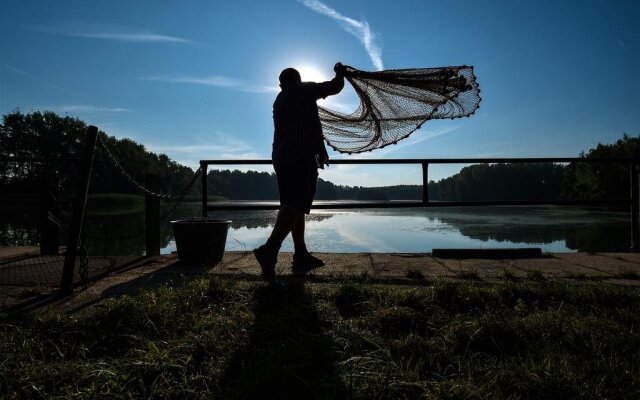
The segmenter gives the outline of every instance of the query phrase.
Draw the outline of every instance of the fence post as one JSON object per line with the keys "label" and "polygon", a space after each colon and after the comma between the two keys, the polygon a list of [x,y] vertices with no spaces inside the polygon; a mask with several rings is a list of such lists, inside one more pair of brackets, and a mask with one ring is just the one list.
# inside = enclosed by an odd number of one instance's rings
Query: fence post
{"label": "fence post", "polygon": [[207,191],[207,164],[201,160],[200,165],[201,170],[202,188],[202,216],[206,221],[207,217],[208,194]]}
{"label": "fence post", "polygon": [[639,200],[640,202],[639,193],[639,177],[638,160],[633,160],[629,162],[630,182],[630,199],[631,205],[630,209],[631,215],[631,237],[632,239],[631,248],[633,252],[640,252],[640,224],[639,217],[640,207]]}
{"label": "fence post", "polygon": [[59,255],[59,226],[49,218],[50,214],[55,217],[59,217],[59,206],[57,201],[58,193],[58,179],[54,176],[48,177],[43,175],[43,181],[41,186],[40,207],[40,255]]}
{"label": "fence post", "polygon": [[73,213],[67,245],[61,282],[61,291],[63,295],[71,295],[73,292],[73,278],[75,263],[85,211],[89,185],[90,181],[95,150],[98,134],[98,128],[92,125],[87,127],[86,132],[86,139],[82,156],[80,161],[79,170],[81,175],[78,184],[78,189],[74,201]]}
{"label": "fence post", "polygon": [[423,161],[422,166],[422,177],[423,185],[422,200],[422,204],[425,206],[429,204],[428,178],[428,168],[429,164]]}
{"label": "fence post", "polygon": [[[145,241],[146,257],[160,255],[160,199],[147,193],[145,196]],[[145,185],[151,192],[158,192],[158,181],[157,176],[148,173],[145,177]]]}

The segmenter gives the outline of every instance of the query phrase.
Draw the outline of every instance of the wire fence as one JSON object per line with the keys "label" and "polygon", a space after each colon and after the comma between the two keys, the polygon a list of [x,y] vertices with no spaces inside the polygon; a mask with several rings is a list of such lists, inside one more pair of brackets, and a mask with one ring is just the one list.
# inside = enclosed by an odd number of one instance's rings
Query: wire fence
{"label": "wire fence", "polygon": [[[109,161],[131,186],[134,190],[152,198],[171,202],[170,206],[159,218],[159,222],[165,222],[172,217],[175,211],[201,175],[202,169],[198,168],[185,186],[175,193],[167,194],[157,192],[140,183],[127,171],[123,167],[98,134],[96,142],[97,146]],[[80,285],[85,286],[89,285],[90,250],[92,242],[103,242],[126,241],[136,238],[144,237],[147,232],[145,225],[135,231],[130,230],[118,235],[92,235],[87,228],[87,220],[83,217],[79,232],[79,239],[77,245],[77,272],[80,278]],[[57,227],[57,231],[66,230],[70,235],[72,231],[71,216],[70,210],[59,210],[55,213],[43,208],[45,204],[41,202],[40,205],[47,221]],[[36,158],[13,157],[0,159],[4,163],[38,163],[81,162],[81,158]],[[49,201],[55,203],[57,208],[62,204],[56,190],[51,187],[55,182],[46,182],[46,185],[32,185],[33,191],[31,195],[39,193],[45,194]],[[108,259],[108,265],[113,269],[117,261],[114,256],[105,256],[100,253],[99,257]],[[86,204],[81,213],[87,214]],[[41,225],[39,231],[43,230]],[[94,258],[98,256],[90,256]]]}
{"label": "wire fence", "polygon": [[178,194],[163,194],[154,192],[138,182],[128,173],[114,157],[100,137],[98,137],[98,143],[108,158],[121,174],[126,179],[139,191],[151,196],[163,199],[176,199],[179,203],[195,182],[200,172],[200,168],[196,171],[192,180],[184,189],[178,192]]}
{"label": "wire fence", "polygon": [[[137,190],[149,196],[164,200],[174,200],[172,205],[164,214],[160,216],[160,222],[167,221],[174,213],[176,209],[189,192],[200,176],[202,169],[198,167],[188,184],[175,194],[165,194],[154,192],[140,183],[127,172],[109,150],[105,143],[98,137],[99,147],[124,178]],[[116,236],[103,236],[87,235],[86,240],[99,241],[125,240],[139,237],[145,234],[145,226],[138,231]]]}

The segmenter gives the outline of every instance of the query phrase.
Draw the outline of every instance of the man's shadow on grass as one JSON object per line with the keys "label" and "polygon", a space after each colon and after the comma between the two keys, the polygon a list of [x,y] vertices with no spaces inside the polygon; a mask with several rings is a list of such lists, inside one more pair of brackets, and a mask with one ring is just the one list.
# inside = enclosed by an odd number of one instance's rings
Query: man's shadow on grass
{"label": "man's shadow on grass", "polygon": [[222,392],[230,398],[259,399],[289,399],[344,398],[345,394],[344,386],[335,368],[337,358],[334,341],[326,331],[330,328],[330,323],[321,319],[313,301],[312,295],[304,284],[304,279],[293,278],[259,287],[253,293],[253,309],[255,316],[253,331],[247,345],[241,348],[231,357],[221,381]]}

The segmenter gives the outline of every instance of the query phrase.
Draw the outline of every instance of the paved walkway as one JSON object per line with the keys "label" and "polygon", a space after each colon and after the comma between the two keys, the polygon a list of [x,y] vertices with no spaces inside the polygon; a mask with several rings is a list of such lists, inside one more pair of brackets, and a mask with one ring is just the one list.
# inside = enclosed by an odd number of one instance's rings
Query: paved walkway
{"label": "paved walkway", "polygon": [[[351,253],[347,254],[327,253],[313,253],[325,261],[326,266],[310,272],[311,276],[330,277],[366,276],[373,278],[408,278],[413,279],[443,277],[484,280],[489,281],[508,278],[519,279],[589,279],[627,285],[640,285],[640,253],[560,253],[546,254],[540,258],[510,259],[456,259],[438,258],[428,254],[376,253]],[[229,274],[260,275],[260,270],[251,252],[227,252],[222,262],[212,269],[212,273]],[[279,275],[291,275],[292,253],[281,253],[276,270]]]}
{"label": "paved walkway", "polygon": [[[570,279],[593,280],[626,285],[640,285],[640,253],[552,253],[539,258],[509,259],[451,259],[434,257],[430,254],[374,253],[315,253],[326,262],[326,266],[310,272],[309,277],[325,278],[366,277],[384,279],[414,279],[443,277],[489,281],[509,279]],[[2,286],[58,286],[64,260],[63,256],[22,256],[0,261],[0,291]],[[194,271],[225,275],[238,275],[260,277],[260,269],[251,252],[226,252],[222,262],[212,268],[185,265],[179,262],[175,254],[157,257],[146,272],[158,274],[189,274]],[[90,277],[119,273],[125,267],[133,268],[141,257],[131,256],[91,257],[88,268]],[[277,267],[277,275],[291,275],[290,265],[292,260],[292,253],[281,253]],[[79,279],[77,261],[75,281]]]}
{"label": "paved walkway", "polygon": [[[60,255],[42,256],[29,252],[18,254],[14,252],[10,256],[0,257],[0,291],[3,286],[59,287],[64,264],[64,256]],[[105,275],[113,271],[119,270],[140,260],[142,256],[124,256],[110,257],[88,256],[87,275],[89,279]],[[74,283],[80,282],[80,260],[78,257],[74,271]]]}
{"label": "paved walkway", "polygon": [[[547,254],[540,258],[520,259],[450,259],[434,257],[428,254],[351,253],[347,254],[327,253],[315,253],[328,264],[309,273],[305,278],[312,282],[337,281],[351,277],[370,278],[372,282],[407,284],[421,284],[435,278],[442,277],[450,279],[492,282],[510,280],[544,280],[622,285],[640,287],[640,254],[620,253],[563,253]],[[251,252],[226,252],[222,262],[214,267],[180,263],[176,254],[149,258],[119,269],[103,270],[103,275],[86,288],[77,288],[75,296],[61,299],[55,296],[55,287],[28,287],[28,281],[34,282],[33,276],[29,277],[26,271],[43,271],[33,266],[23,266],[22,276],[29,278],[19,285],[0,285],[0,312],[21,313],[52,306],[67,312],[75,312],[106,297],[137,292],[157,284],[180,285],[188,278],[211,274],[227,275],[250,280],[262,280],[259,267]],[[292,259],[292,253],[281,253],[277,267],[278,276],[291,276],[290,264]],[[7,271],[7,266],[0,265],[0,276]],[[58,272],[50,276],[55,277],[56,287],[59,277]]]}

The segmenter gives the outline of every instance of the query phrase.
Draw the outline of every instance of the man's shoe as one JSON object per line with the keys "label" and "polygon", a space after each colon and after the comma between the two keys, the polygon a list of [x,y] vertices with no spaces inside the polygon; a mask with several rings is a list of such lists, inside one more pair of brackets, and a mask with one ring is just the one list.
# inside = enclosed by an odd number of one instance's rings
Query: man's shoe
{"label": "man's shoe", "polygon": [[325,264],[322,260],[307,252],[305,253],[294,253],[292,265],[292,271],[296,272],[303,271],[307,271],[324,266]]}
{"label": "man's shoe", "polygon": [[275,280],[276,275],[275,272],[275,268],[277,261],[277,252],[271,251],[263,245],[253,250],[253,253],[259,264],[261,268],[264,279],[270,282]]}

